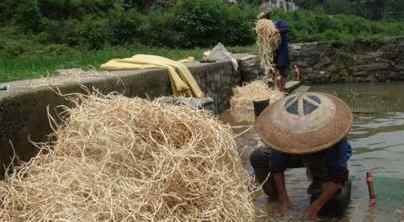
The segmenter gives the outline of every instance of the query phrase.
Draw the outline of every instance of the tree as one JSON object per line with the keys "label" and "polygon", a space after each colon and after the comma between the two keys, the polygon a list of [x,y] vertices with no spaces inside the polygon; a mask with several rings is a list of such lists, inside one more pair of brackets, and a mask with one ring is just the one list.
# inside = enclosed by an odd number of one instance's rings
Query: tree
{"label": "tree", "polygon": [[18,0],[17,3],[16,9],[15,19],[17,23],[18,24],[24,27],[25,30],[30,31],[37,31],[39,27],[40,23],[41,15],[39,5],[37,0]]}
{"label": "tree", "polygon": [[0,1],[0,23],[11,23],[11,22],[14,17],[15,13],[15,9],[17,5],[15,0],[4,0]]}

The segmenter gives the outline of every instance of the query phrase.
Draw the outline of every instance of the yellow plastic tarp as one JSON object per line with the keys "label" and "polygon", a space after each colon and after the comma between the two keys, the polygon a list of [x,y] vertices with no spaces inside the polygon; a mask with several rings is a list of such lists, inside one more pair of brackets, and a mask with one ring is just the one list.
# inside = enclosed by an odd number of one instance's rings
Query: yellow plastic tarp
{"label": "yellow plastic tarp", "polygon": [[113,59],[102,65],[101,64],[101,68],[108,71],[125,70],[145,69],[156,68],[164,68],[168,69],[172,89],[174,96],[185,96],[204,97],[204,93],[202,91],[191,73],[187,67],[182,62],[188,62],[193,60],[193,58],[189,58],[185,60],[176,61],[166,58],[153,55],[149,55],[139,54],[129,58],[119,59]]}

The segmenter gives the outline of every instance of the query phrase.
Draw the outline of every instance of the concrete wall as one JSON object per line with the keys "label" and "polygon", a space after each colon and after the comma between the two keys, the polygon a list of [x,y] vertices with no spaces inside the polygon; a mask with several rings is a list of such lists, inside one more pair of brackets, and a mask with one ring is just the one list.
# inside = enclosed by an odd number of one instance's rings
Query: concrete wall
{"label": "concrete wall", "polygon": [[[11,82],[9,92],[0,92],[0,166],[6,166],[10,163],[10,159],[13,155],[13,147],[18,159],[26,161],[36,154],[38,149],[32,145],[31,140],[37,142],[45,142],[51,140],[51,129],[47,115],[48,109],[54,117],[61,111],[60,105],[71,105],[59,93],[65,94],[82,92],[86,92],[83,86],[89,89],[94,88],[103,93],[118,92],[129,97],[155,97],[171,95],[171,90],[168,75],[166,70],[145,70],[141,71],[122,71],[110,73],[87,73],[84,75],[62,76],[58,76],[46,79],[42,79],[23,81]],[[241,75],[233,70],[231,63],[220,62],[218,63],[202,64],[196,63],[190,64],[189,67],[204,92],[215,100],[214,109],[215,112],[221,112],[229,107],[229,99],[232,93],[232,88],[241,83]],[[0,172],[4,172],[3,168]]]}

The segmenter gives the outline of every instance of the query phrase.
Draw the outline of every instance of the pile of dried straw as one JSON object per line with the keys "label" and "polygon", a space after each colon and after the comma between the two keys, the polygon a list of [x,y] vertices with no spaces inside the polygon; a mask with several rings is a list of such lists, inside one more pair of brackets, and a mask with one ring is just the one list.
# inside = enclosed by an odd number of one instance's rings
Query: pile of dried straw
{"label": "pile of dried straw", "polygon": [[216,120],[207,112],[179,106],[158,104],[137,98],[131,99],[121,96],[96,96],[92,95],[80,100],[82,104],[65,112],[69,115],[63,127],[56,129],[58,140],[54,145],[54,153],[46,146],[41,154],[1,184],[2,206],[0,210],[0,221],[26,222],[33,221],[73,221],[77,222],[120,221],[241,221],[246,222],[253,221],[255,213],[248,188],[250,182],[241,164],[230,129]]}
{"label": "pile of dried straw", "polygon": [[273,103],[284,97],[283,93],[277,90],[273,90],[269,88],[265,82],[261,80],[257,80],[252,82],[241,87],[237,87],[233,89],[233,96],[230,101],[231,105],[231,114],[237,121],[241,122],[245,121],[249,122],[254,121],[255,117],[254,110],[253,101],[265,100],[269,99],[271,103]]}

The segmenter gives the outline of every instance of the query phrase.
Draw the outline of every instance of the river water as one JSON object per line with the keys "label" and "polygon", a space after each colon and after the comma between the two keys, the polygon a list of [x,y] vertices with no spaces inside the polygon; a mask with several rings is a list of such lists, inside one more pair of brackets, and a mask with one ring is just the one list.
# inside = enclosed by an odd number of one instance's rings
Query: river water
{"label": "river water", "polygon": [[[404,221],[404,164],[404,83],[385,83],[381,84],[341,84],[318,86],[312,87],[311,91],[318,91],[330,93],[336,95],[348,103],[354,113],[353,129],[348,136],[353,148],[353,156],[350,161],[350,171],[352,178],[352,201],[344,217],[339,219],[324,219],[320,221],[353,221],[357,222],[374,221]],[[305,221],[300,219],[305,208],[309,206],[309,196],[305,193],[309,184],[304,169],[287,170],[287,188],[294,205],[286,217],[277,217],[272,213],[277,203],[270,202],[264,194],[258,192],[255,199],[258,214],[257,221]],[[237,137],[238,147],[245,165],[251,174],[253,173],[248,161],[248,157],[253,150],[263,145],[252,126],[253,123],[239,122],[231,116],[229,111],[222,115],[223,120],[233,125],[236,133],[241,135]],[[377,196],[377,204],[375,208],[369,208],[369,197],[366,182],[366,174],[369,170],[373,172],[375,180],[375,188]]]}

